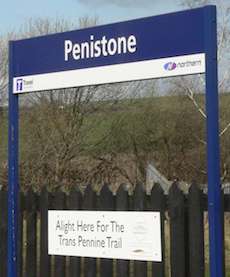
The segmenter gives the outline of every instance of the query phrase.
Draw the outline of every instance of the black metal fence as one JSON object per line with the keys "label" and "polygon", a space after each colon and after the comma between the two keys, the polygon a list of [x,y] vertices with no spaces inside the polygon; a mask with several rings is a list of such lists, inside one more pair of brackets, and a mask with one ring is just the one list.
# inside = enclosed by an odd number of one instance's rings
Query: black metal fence
{"label": "black metal fence", "polygon": [[[155,184],[148,196],[142,186],[138,184],[131,196],[122,184],[114,195],[105,184],[98,195],[89,185],[83,194],[77,189],[73,189],[69,194],[59,191],[48,193],[44,188],[40,195],[29,190],[26,194],[20,193],[20,209],[18,221],[19,234],[18,247],[18,277],[144,277],[161,277],[165,276],[178,277],[199,277],[208,276],[207,270],[208,252],[207,219],[206,213],[207,205],[207,197],[197,186],[193,184],[186,195],[178,187],[175,182],[171,187],[168,195],[165,195],[161,187]],[[120,260],[85,258],[74,257],[48,256],[48,229],[47,225],[48,209],[63,210],[109,210],[126,211],[131,210],[140,211],[149,210],[161,212],[161,219],[163,258],[163,263]],[[7,277],[7,191],[0,191],[0,277]],[[228,217],[230,210],[230,194],[223,194],[223,202],[224,206],[223,221],[226,231],[230,226],[230,222]],[[226,271],[230,267],[228,263],[230,253],[229,236],[230,232],[226,232],[225,237]]]}

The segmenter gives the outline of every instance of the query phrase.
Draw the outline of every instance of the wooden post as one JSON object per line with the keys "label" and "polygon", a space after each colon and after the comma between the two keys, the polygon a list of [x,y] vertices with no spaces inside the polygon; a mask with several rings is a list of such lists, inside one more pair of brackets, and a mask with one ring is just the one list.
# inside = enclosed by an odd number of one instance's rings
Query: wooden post
{"label": "wooden post", "polygon": [[[133,199],[133,210],[138,211],[142,211],[145,209],[146,195],[143,187],[141,184],[137,184],[134,192]],[[147,262],[141,261],[135,261],[134,264],[134,277],[146,277],[147,275]]]}
{"label": "wooden post", "polygon": [[[93,190],[91,186],[92,185],[88,185],[84,193],[82,205],[82,209],[85,210],[95,210],[96,208],[96,194]],[[96,277],[97,273],[96,260],[95,258],[84,258],[84,277]]]}
{"label": "wooden post", "polygon": [[25,201],[26,211],[26,227],[27,225],[26,232],[26,265],[25,276],[27,277],[36,276],[37,270],[37,254],[36,249],[37,235],[36,230],[37,218],[36,213],[37,209],[36,196],[34,192],[33,192],[31,188],[27,193]]}
{"label": "wooden post", "polygon": [[43,188],[41,192],[39,201],[40,219],[40,277],[50,277],[51,275],[51,268],[50,257],[48,254],[48,219],[49,199],[49,195],[46,189],[47,188]]}
{"label": "wooden post", "polygon": [[152,267],[152,276],[164,277],[165,275],[165,249],[164,236],[165,234],[164,229],[165,209],[165,201],[164,192],[160,185],[159,184],[155,184],[152,189],[151,191],[150,200],[150,209],[153,211],[159,211],[161,216],[161,235],[162,255],[162,262],[159,263],[153,262]]}
{"label": "wooden post", "polygon": [[[78,188],[73,188],[67,198],[66,204],[66,208],[69,210],[80,210],[82,200],[82,196],[81,193]],[[81,259],[78,257],[70,257],[69,270],[69,276],[74,277],[80,277],[81,271]]]}
{"label": "wooden post", "polygon": [[187,256],[186,247],[186,236],[186,223],[185,216],[186,218],[185,201],[184,196],[182,191],[178,187],[175,182],[171,187],[169,193],[169,205],[170,227],[170,241],[171,241],[170,245],[171,259],[171,277],[188,277],[187,271],[188,273],[188,265],[186,260]]}
{"label": "wooden post", "polygon": [[[118,190],[116,196],[116,210],[119,211],[128,211],[129,209],[129,198],[127,190],[126,191],[125,186],[121,185]],[[127,260],[117,260],[116,269],[116,271],[117,277],[128,277],[129,275],[129,261]]]}
{"label": "wooden post", "polygon": [[[65,277],[65,274],[66,260],[65,256],[55,256],[54,267],[54,276],[57,277]],[[53,200],[53,208],[56,210],[64,210],[65,208],[65,193],[61,191],[58,191],[54,194],[55,196]]]}
{"label": "wooden post", "polygon": [[199,277],[204,277],[205,273],[204,266],[204,233],[203,210],[203,202],[202,193],[196,184],[192,184],[189,190],[188,205],[189,227],[189,276],[192,277],[194,276]]}
{"label": "wooden post", "polygon": [[[98,203],[98,210],[107,211],[113,211],[115,206],[114,203],[114,198],[112,192],[109,190],[108,185],[104,185],[101,190]],[[113,276],[113,260],[111,259],[101,259],[100,262],[100,276],[103,277]]]}

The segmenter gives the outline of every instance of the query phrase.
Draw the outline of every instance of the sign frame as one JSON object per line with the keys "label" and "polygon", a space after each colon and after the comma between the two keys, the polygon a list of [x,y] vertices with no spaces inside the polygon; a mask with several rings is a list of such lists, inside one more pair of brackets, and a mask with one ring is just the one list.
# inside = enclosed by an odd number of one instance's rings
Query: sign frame
{"label": "sign frame", "polygon": [[[209,225],[210,251],[210,269],[211,277],[218,277],[223,276],[223,238],[222,211],[220,173],[220,160],[219,129],[218,85],[217,50],[217,33],[216,6],[209,5],[202,8],[204,11],[204,39],[206,59],[205,63],[206,71],[206,89],[207,137],[207,158],[208,180],[208,203]],[[8,237],[8,277],[17,277],[17,264],[18,254],[17,249],[18,227],[19,175],[18,165],[19,143],[19,95],[13,93],[14,61],[13,49],[14,43],[12,40],[9,44],[9,104],[8,149]]]}

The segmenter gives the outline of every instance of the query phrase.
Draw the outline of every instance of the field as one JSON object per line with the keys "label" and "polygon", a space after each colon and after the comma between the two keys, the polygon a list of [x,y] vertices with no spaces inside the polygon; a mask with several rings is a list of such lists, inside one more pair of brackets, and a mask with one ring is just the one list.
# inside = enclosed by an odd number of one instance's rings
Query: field
{"label": "field", "polygon": [[[170,180],[176,178],[189,182],[195,179],[200,183],[206,183],[206,150],[205,119],[194,104],[187,96],[173,96],[132,99],[84,103],[79,103],[75,106],[68,106],[64,107],[55,102],[50,103],[42,102],[32,107],[20,107],[20,158],[22,183],[29,184],[30,180],[29,172],[34,172],[33,184],[38,183],[47,172],[52,173],[49,177],[50,182],[58,181],[68,183],[73,182],[74,178],[80,182],[84,180],[85,174],[90,179],[90,171],[95,172],[101,164],[109,170],[113,171],[115,168],[124,170],[127,177],[125,181],[134,183],[145,178],[145,169],[147,164],[153,161],[157,168]],[[7,111],[2,109],[0,124],[0,165],[3,170],[6,168],[7,154]],[[222,173],[226,181],[230,180],[228,168],[230,163],[229,149],[230,147],[229,128],[221,136],[221,147]],[[230,99],[229,94],[222,94],[220,98],[220,128],[221,132],[230,122]],[[205,109],[204,96],[198,95],[196,100],[200,107]],[[123,179],[114,177],[113,181],[118,182]],[[5,173],[1,173],[4,184],[5,182]],[[118,172],[111,172],[113,176],[121,174]],[[68,166],[70,172],[65,172]],[[85,168],[87,172],[82,173]],[[73,172],[77,170],[77,175]],[[55,175],[55,180],[51,177]]]}

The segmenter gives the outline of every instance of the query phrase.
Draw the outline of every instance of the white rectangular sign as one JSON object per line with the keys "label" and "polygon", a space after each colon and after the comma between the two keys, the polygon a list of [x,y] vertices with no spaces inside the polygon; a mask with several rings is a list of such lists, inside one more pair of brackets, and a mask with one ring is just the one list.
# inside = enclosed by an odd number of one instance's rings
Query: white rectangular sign
{"label": "white rectangular sign", "polygon": [[50,255],[77,256],[122,259],[150,261],[162,261],[161,235],[160,212],[137,212],[131,211],[127,212],[93,211],[57,211],[53,210],[48,212],[48,251]]}
{"label": "white rectangular sign", "polygon": [[13,93],[19,94],[20,93],[48,90],[64,88],[79,87],[89,85],[96,85],[108,83],[114,83],[127,81],[131,81],[155,78],[173,77],[193,74],[204,73],[205,71],[205,53],[197,54],[173,57],[159,59],[112,65],[80,69],[75,70],[63,71],[52,73],[32,75],[16,77],[13,80]]}

